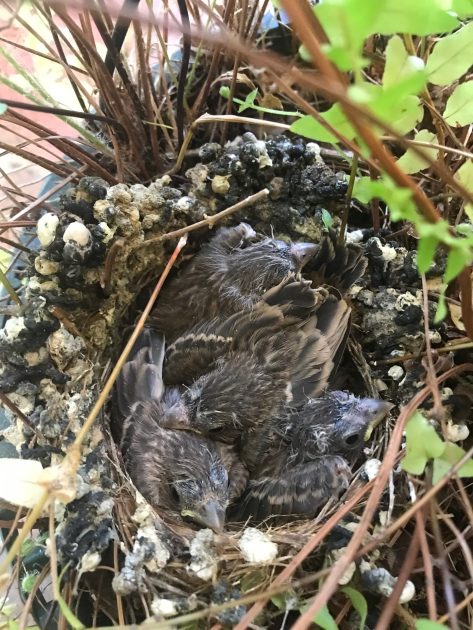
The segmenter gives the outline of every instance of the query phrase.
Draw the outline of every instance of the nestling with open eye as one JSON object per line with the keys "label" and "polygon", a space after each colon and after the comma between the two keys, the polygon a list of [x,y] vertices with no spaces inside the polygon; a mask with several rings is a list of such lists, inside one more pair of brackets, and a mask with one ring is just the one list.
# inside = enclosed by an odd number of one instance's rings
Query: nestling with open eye
{"label": "nestling with open eye", "polygon": [[361,453],[367,428],[387,414],[393,405],[379,400],[358,398],[346,392],[334,391],[315,399],[309,399],[300,410],[287,409],[282,413],[274,417],[272,422],[260,436],[259,444],[254,445],[260,465],[253,473],[245,491],[234,511],[233,518],[240,520],[252,518],[260,520],[277,515],[313,517],[331,497],[336,497],[347,489],[351,476],[350,463],[354,463]]}

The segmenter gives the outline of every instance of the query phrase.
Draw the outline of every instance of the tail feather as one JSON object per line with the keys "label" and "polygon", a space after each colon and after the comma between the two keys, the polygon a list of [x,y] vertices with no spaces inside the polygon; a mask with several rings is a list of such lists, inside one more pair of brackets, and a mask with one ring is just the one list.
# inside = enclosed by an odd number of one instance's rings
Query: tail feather
{"label": "tail feather", "polygon": [[346,293],[351,286],[356,283],[366,270],[367,261],[363,254],[361,249],[355,245],[343,243],[338,243],[336,231],[330,230],[328,234],[322,240],[318,250],[312,259],[307,265],[304,271],[305,275],[311,279],[316,286],[326,284],[339,289],[342,293]]}

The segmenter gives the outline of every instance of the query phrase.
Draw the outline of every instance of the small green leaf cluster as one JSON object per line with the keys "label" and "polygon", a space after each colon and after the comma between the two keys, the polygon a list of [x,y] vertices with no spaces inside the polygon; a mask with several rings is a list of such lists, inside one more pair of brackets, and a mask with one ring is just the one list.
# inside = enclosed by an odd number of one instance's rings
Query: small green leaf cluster
{"label": "small green leaf cluster", "polygon": [[[431,130],[420,128],[425,112],[421,95],[429,99],[428,86],[456,85],[447,100],[442,115],[444,123],[453,130],[473,123],[473,81],[467,77],[473,56],[473,21],[467,21],[473,14],[473,4],[466,1],[423,0],[414,2],[407,0],[371,0],[361,3],[357,0],[327,0],[313,8],[330,42],[324,45],[324,52],[340,70],[353,73],[354,81],[347,94],[352,103],[361,106],[398,135],[413,134],[414,145],[397,160],[398,167],[410,175],[428,167],[429,163],[436,160],[441,142]],[[366,203],[377,197],[385,202],[393,221],[410,221],[415,227],[419,238],[418,267],[421,274],[428,269],[440,243],[448,247],[448,259],[443,288],[473,261],[473,230],[471,224],[462,224],[454,230],[444,220],[431,226],[416,208],[409,190],[399,188],[384,174],[377,182],[362,178],[356,182],[352,196]],[[366,39],[378,35],[390,36],[385,48],[384,71],[379,85],[362,75],[370,61],[364,56]],[[291,125],[291,131],[313,140],[337,144],[337,138],[322,123],[311,116],[302,116]],[[339,102],[320,114],[322,119],[346,138],[357,143],[363,148],[363,143]],[[454,176],[463,187],[473,192],[473,160],[466,160]],[[433,37],[424,40],[422,58],[412,54],[412,35],[436,37],[432,46]],[[441,320],[447,311],[442,291],[436,319]],[[371,120],[371,130],[379,136],[385,132]],[[466,204],[465,213],[473,221],[473,204]],[[301,49],[301,55],[307,60],[307,50]]]}
{"label": "small green leaf cluster", "polygon": [[[434,428],[420,412],[416,411],[410,419],[406,427],[406,453],[402,463],[403,470],[415,475],[419,475],[423,473],[428,462],[433,461],[432,481],[434,484],[447,474],[450,469],[464,457],[465,451],[454,443],[448,441],[444,442],[439,436]],[[469,460],[461,466],[456,474],[461,477],[473,477],[473,458]]]}
{"label": "small green leaf cluster", "polygon": [[[428,85],[441,86],[456,84],[441,113],[446,124],[453,130],[473,123],[473,80],[467,78],[473,54],[473,2],[468,0],[391,0],[326,0],[312,8],[328,37],[329,43],[323,45],[325,54],[341,71],[353,73],[354,81],[346,93],[352,103],[362,107],[400,136],[411,134],[415,143],[397,161],[397,166],[409,175],[426,169],[437,158],[440,141],[430,129],[420,128],[426,111],[421,96],[428,98]],[[352,196],[367,204],[375,197],[385,202],[393,221],[409,221],[415,226],[419,239],[417,262],[420,273],[426,273],[440,244],[448,247],[448,260],[436,318],[439,322],[447,313],[444,292],[447,286],[473,259],[473,228],[471,223],[460,224],[453,230],[445,220],[431,225],[417,209],[410,190],[401,188],[384,173],[376,182],[364,177],[356,181]],[[318,120],[309,115],[265,108],[256,104],[257,90],[252,90],[244,100],[234,98],[240,113],[250,108],[265,113],[296,117],[289,130],[312,140],[338,145],[338,138]],[[365,56],[365,44],[369,37],[389,37],[385,47],[384,71],[378,85],[362,73],[370,62]],[[320,114],[321,119],[346,139],[358,143],[363,152],[368,152],[339,102]],[[473,161],[467,159],[453,175],[465,189],[473,192]],[[424,37],[421,57],[411,54],[413,35]],[[473,223],[473,204],[465,203],[465,213]],[[379,136],[385,129],[371,121],[371,128]],[[302,45],[299,53],[305,61],[311,61],[308,52]],[[229,87],[222,87],[220,94],[226,98],[230,96]]]}

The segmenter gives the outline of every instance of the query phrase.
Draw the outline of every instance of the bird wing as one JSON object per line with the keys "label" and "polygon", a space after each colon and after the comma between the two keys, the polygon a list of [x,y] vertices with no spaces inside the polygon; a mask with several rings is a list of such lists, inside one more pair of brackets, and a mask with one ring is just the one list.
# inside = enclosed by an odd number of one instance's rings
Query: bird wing
{"label": "bird wing", "polygon": [[350,315],[351,311],[346,301],[342,299],[336,293],[329,293],[323,290],[325,297],[312,316],[303,327],[302,332],[304,333],[298,358],[291,379],[292,405],[297,407],[303,404],[310,397],[316,397],[326,388],[331,374],[337,366],[343,352],[349,331]]}
{"label": "bird wing", "polygon": [[337,496],[348,488],[351,472],[347,463],[343,458],[336,456],[325,456],[306,464],[295,466],[286,470],[281,475],[274,477],[265,476],[259,479],[250,480],[246,489],[241,499],[237,504],[232,516],[233,520],[244,520],[251,517],[258,521],[275,516],[283,516],[296,515],[308,517],[313,517],[330,498]]}
{"label": "bird wing", "polygon": [[210,370],[216,361],[236,350],[240,351],[253,347],[262,339],[267,339],[274,333],[291,325],[302,326],[316,307],[321,298],[321,293],[313,290],[309,283],[293,276],[287,278],[264,294],[261,300],[250,311],[241,311],[229,316],[214,317],[193,327],[173,342],[166,350],[164,369],[164,380],[166,384],[189,384]]}
{"label": "bird wing", "polygon": [[230,502],[236,501],[242,494],[247,484],[249,476],[249,473],[246,467],[240,459],[232,446],[219,442],[214,442],[225,467],[228,471],[229,481],[229,496]]}
{"label": "bird wing", "polygon": [[162,373],[165,345],[163,335],[149,328],[144,328],[137,340],[117,379],[114,389],[112,399],[114,423],[121,432],[123,423],[133,412],[137,403],[148,401],[159,403],[162,397],[164,389]]}

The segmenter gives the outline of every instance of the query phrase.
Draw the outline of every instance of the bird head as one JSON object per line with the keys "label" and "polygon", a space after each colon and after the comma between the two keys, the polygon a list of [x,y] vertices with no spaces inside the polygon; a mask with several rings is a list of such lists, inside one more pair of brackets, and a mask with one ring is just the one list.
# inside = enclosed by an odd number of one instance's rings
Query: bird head
{"label": "bird head", "polygon": [[392,409],[392,404],[380,400],[368,398],[359,398],[347,392],[339,391],[333,391],[315,399],[309,399],[305,406],[292,419],[289,431],[290,438],[294,452],[303,454],[303,458],[307,460],[327,453],[341,455],[351,460],[356,458],[360,454],[364,444],[367,431],[370,427],[378,423]]}
{"label": "bird head", "polygon": [[269,238],[265,238],[257,242],[250,242],[246,246],[235,249],[226,259],[226,277],[229,285],[234,286],[243,293],[258,292],[263,292],[280,282],[291,274],[298,274],[309,260],[313,257],[318,247],[311,243],[287,243],[280,240]]}
{"label": "bird head", "polygon": [[228,473],[219,456],[204,447],[197,455],[199,462],[195,461],[195,466],[192,466],[192,473],[184,475],[177,474],[172,481],[172,491],[181,515],[186,518],[190,519],[200,525],[211,529],[216,532],[220,532],[224,529],[226,509],[229,501],[229,482]]}

